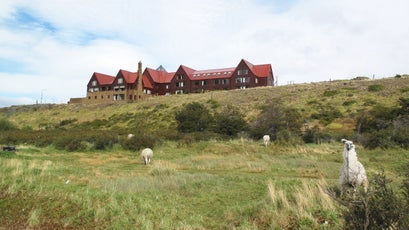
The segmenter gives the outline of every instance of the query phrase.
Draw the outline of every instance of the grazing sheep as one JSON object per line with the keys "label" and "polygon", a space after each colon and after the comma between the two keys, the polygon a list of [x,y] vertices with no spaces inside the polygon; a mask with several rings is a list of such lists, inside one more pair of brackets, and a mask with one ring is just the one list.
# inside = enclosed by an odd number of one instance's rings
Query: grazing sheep
{"label": "grazing sheep", "polygon": [[363,165],[359,162],[357,158],[357,154],[353,142],[345,139],[341,139],[344,143],[343,160],[344,162],[341,168],[339,181],[341,192],[341,196],[349,186],[353,187],[355,192],[358,185],[362,185],[366,194],[368,187],[368,181],[365,169]]}
{"label": "grazing sheep", "polygon": [[264,135],[263,138],[264,144],[266,148],[269,144],[270,142],[270,136],[268,135]]}
{"label": "grazing sheep", "polygon": [[153,153],[152,149],[148,148],[144,148],[146,149],[143,149],[141,154],[145,164],[146,165],[150,164],[151,158],[153,157]]}

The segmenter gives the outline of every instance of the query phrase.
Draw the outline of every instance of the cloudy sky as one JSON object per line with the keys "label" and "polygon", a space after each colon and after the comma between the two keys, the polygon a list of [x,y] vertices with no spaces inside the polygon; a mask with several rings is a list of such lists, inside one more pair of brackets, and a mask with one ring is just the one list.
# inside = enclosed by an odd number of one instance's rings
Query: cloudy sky
{"label": "cloudy sky", "polygon": [[85,97],[86,85],[94,71],[116,76],[119,69],[137,71],[137,62],[142,61],[144,67],[155,68],[162,64],[168,71],[174,71],[182,64],[197,70],[236,66],[242,58],[256,64],[271,63],[279,85],[285,85],[290,82],[301,83],[324,81],[331,79],[350,79],[357,76],[365,76],[379,78],[409,73],[409,1],[404,0],[196,0],[0,0],[0,107],[22,104],[45,103],[65,103],[72,97]]}

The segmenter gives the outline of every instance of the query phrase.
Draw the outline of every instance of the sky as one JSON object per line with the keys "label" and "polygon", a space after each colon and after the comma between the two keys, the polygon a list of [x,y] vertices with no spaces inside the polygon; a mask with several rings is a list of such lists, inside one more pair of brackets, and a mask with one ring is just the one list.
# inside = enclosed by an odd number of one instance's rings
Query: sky
{"label": "sky", "polygon": [[115,76],[121,68],[136,73],[138,61],[142,61],[143,67],[157,68],[161,64],[171,73],[182,65],[198,70],[236,67],[242,58],[254,64],[271,64],[278,86],[293,83],[304,83],[353,78],[359,76],[374,78],[392,77],[397,74],[409,74],[409,1],[404,0],[198,0],[19,0],[0,0],[0,107],[15,105],[42,103],[67,103],[70,98],[86,97],[86,86],[94,71]]}

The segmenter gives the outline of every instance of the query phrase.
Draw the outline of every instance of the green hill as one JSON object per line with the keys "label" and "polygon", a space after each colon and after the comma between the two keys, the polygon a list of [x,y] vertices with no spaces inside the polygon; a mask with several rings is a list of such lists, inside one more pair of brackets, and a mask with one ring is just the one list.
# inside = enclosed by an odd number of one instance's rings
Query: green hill
{"label": "green hill", "polygon": [[[273,143],[266,148],[261,141],[245,138],[211,138],[200,140],[191,139],[190,134],[177,136],[177,125],[174,115],[188,103],[197,102],[206,106],[213,113],[222,110],[225,105],[233,105],[240,109],[249,123],[256,120],[268,103],[279,103],[300,112],[305,126],[318,128],[337,137],[354,134],[357,120],[362,114],[375,108],[400,108],[399,98],[409,98],[409,78],[405,77],[374,80],[350,80],[194,94],[154,97],[139,103],[103,105],[81,105],[75,104],[14,106],[0,109],[0,144],[17,143],[17,152],[0,151],[0,229],[344,229],[361,229],[365,216],[362,210],[361,194],[347,206],[342,206],[349,201],[344,199],[339,202],[338,177],[343,161],[341,155],[343,147],[338,138],[332,143],[291,145]],[[357,143],[358,158],[365,167],[370,180],[370,192],[366,199],[371,215],[370,229],[382,226],[398,229],[409,221],[407,195],[409,191],[409,174],[408,169],[409,150],[395,146],[389,149],[366,149]],[[154,147],[152,165],[144,165],[140,156],[140,152],[123,148],[129,143],[118,134],[138,133],[139,129],[165,138]],[[386,190],[379,181],[382,168],[388,178]],[[106,149],[105,144],[117,139]],[[140,139],[145,144],[150,139]],[[332,198],[327,194],[333,194],[336,198]]]}
{"label": "green hill", "polygon": [[[378,105],[389,107],[398,105],[398,98],[409,96],[409,77],[399,77],[370,80],[348,80],[258,88],[239,90],[206,92],[208,93],[164,96],[153,97],[139,103],[94,105],[87,105],[71,104],[14,106],[0,109],[0,116],[5,117],[20,128],[39,129],[64,127],[65,128],[79,127],[87,125],[91,128],[105,129],[128,128],[137,127],[136,123],[143,122],[152,129],[175,127],[174,114],[185,104],[193,101],[203,103],[216,110],[221,108],[225,105],[233,105],[239,108],[245,116],[247,121],[253,121],[266,103],[281,101],[286,106],[298,109],[301,113],[307,125],[319,125],[321,129],[343,134],[352,134],[355,127],[357,115],[363,111],[370,110],[373,106]],[[335,120],[328,122],[320,122],[321,114],[335,110],[340,113]]]}

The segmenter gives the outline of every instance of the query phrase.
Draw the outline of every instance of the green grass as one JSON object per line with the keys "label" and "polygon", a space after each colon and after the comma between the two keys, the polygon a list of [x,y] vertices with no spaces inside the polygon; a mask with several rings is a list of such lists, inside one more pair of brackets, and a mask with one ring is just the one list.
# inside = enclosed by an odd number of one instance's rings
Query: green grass
{"label": "green grass", "polygon": [[[235,139],[228,141],[206,141],[187,143],[164,140],[154,148],[153,165],[145,166],[139,154],[123,150],[118,144],[106,151],[65,152],[51,147],[40,148],[20,145],[17,152],[0,152],[0,229],[63,229],[260,229],[338,229],[342,228],[341,210],[324,192],[326,188],[336,188],[342,162],[341,153],[343,147],[341,143],[317,145],[281,146],[273,144],[266,148],[259,142],[243,139]],[[305,119],[328,109],[340,111],[342,116],[320,126],[322,130],[347,137],[354,132],[356,118],[361,111],[367,111],[378,104],[386,107],[397,106],[399,97],[408,97],[409,77],[371,80],[351,80],[227,91],[220,91],[196,94],[155,97],[138,103],[103,105],[39,105],[15,107],[0,109],[0,118],[6,118],[22,129],[69,128],[78,127],[89,129],[123,129],[136,130],[148,127],[153,131],[176,130],[175,112],[188,103],[197,101],[216,111],[227,105],[233,105],[239,108],[249,122],[254,120],[266,103],[280,100],[284,105],[301,110]],[[373,175],[383,168],[396,187],[401,179],[401,173],[409,163],[409,151],[400,149],[380,150],[366,150],[357,145],[359,159],[365,166],[369,176]],[[369,86],[381,86],[382,90],[368,91]],[[318,120],[309,120],[313,124],[319,124]],[[326,220],[329,225],[321,225]]]}
{"label": "green grass", "polygon": [[[96,228],[183,229],[284,229],[288,228],[303,229],[323,229],[322,220],[328,221],[328,228],[337,229],[341,227],[340,210],[324,192],[326,188],[334,188],[337,184],[341,159],[342,144],[326,145],[306,145],[295,147],[288,147],[272,145],[267,148],[258,142],[243,140],[233,140],[228,142],[210,141],[193,143],[189,146],[179,146],[174,142],[166,142],[154,149],[155,154],[152,165],[145,166],[138,154],[118,149],[101,152],[82,152],[70,153],[52,148],[37,148],[29,146],[20,146],[15,154],[0,152],[0,228],[71,228],[92,229]],[[358,148],[359,157],[366,167],[369,175],[376,173],[381,166],[394,178],[398,178],[400,170],[408,163],[409,151],[397,150],[387,153],[381,150],[366,151]]]}
{"label": "green grass", "polygon": [[[265,104],[272,101],[282,101],[284,105],[301,110],[305,119],[310,119],[311,114],[315,114],[330,106],[334,109],[341,111],[346,123],[350,123],[362,111],[369,110],[375,105],[382,105],[388,107],[398,105],[398,97],[409,97],[405,85],[409,85],[409,78],[390,78],[370,80],[347,80],[283,86],[254,88],[243,90],[219,91],[195,94],[163,96],[153,97],[141,102],[124,104],[92,105],[80,105],[76,104],[64,105],[42,105],[24,106],[0,109],[0,117],[5,117],[20,128],[31,128],[35,130],[43,128],[63,127],[67,129],[78,126],[82,127],[110,129],[125,128],[136,129],[142,125],[150,127],[155,130],[161,130],[168,127],[176,128],[174,116],[175,112],[184,105],[191,102],[198,102],[206,105],[212,110],[220,110],[226,105],[233,105],[239,108],[249,122],[258,115]],[[381,86],[382,90],[369,92],[368,87]]]}

